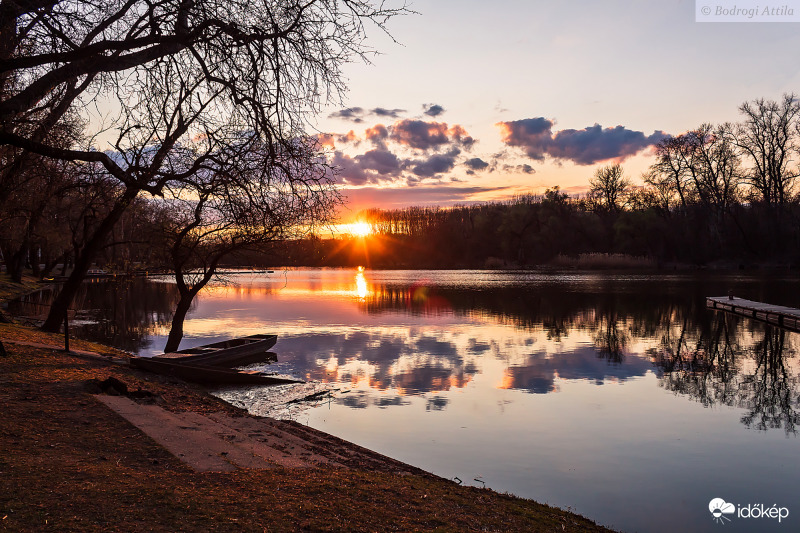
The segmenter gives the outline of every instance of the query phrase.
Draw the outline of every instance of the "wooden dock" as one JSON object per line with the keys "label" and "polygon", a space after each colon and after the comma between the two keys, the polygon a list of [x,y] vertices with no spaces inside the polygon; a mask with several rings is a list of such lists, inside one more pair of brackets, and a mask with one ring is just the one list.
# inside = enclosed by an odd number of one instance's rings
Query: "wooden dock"
{"label": "wooden dock", "polygon": [[774,305],[735,297],[724,296],[720,297],[706,297],[706,304],[708,308],[726,311],[738,315],[754,319],[797,332],[800,332],[800,309]]}

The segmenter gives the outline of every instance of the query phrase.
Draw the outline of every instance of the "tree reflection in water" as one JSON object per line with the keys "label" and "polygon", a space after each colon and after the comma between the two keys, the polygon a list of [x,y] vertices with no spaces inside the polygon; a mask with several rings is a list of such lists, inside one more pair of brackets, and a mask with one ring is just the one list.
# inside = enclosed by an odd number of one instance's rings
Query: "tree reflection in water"
{"label": "tree reflection in water", "polygon": [[548,341],[560,342],[578,330],[590,332],[596,355],[618,369],[590,365],[583,350],[554,354],[532,353],[522,365],[509,366],[504,387],[540,393],[556,392],[555,379],[591,379],[601,385],[606,377],[621,380],[645,374],[638,359],[626,360],[626,348],[633,344],[651,345],[644,352],[654,366],[661,386],[670,391],[693,398],[707,407],[722,405],[745,409],[741,421],[746,427],[758,430],[783,428],[787,434],[797,434],[800,393],[796,371],[786,361],[794,360],[796,335],[765,324],[710,310],[699,304],[687,305],[685,294],[664,294],[663,287],[655,285],[627,294],[599,289],[573,292],[555,284],[536,288],[502,287],[484,291],[470,291],[448,287],[426,287],[426,300],[415,300],[407,287],[376,286],[362,305],[368,314],[402,310],[408,313],[421,315],[448,312],[513,324],[522,329],[543,331]]}
{"label": "tree reflection in water", "polygon": [[[145,278],[134,278],[115,281],[85,282],[81,287],[73,304],[75,311],[70,313],[70,327],[73,334],[79,337],[112,345],[120,349],[135,353],[149,347],[152,341],[149,337],[155,327],[169,327],[178,299],[177,287],[172,283],[154,283]],[[48,311],[58,287],[31,294],[10,303],[8,311],[17,316],[40,316]]]}
{"label": "tree reflection in water", "polygon": [[[751,375],[746,376],[741,386],[739,404],[749,412],[741,418],[746,426],[761,430],[783,427],[787,433],[797,434],[798,414],[796,408],[798,404],[797,376],[789,374],[784,359],[790,350],[785,343],[786,331],[767,326],[762,341],[756,343],[752,350],[757,362],[756,371]],[[791,356],[795,351],[791,349]]]}
{"label": "tree reflection in water", "polygon": [[666,330],[659,347],[651,350],[654,363],[661,371],[660,383],[665,389],[694,398],[707,407],[723,405],[744,409],[745,413],[740,419],[746,427],[762,431],[781,428],[788,434],[796,435],[800,415],[797,410],[800,403],[797,375],[790,370],[787,360],[793,360],[797,350],[787,340],[787,336],[793,339],[796,335],[769,325],[752,322],[750,336],[744,330],[743,319],[717,312],[711,322],[711,328],[702,328],[697,336],[689,333],[685,319],[677,337],[672,337],[670,327]]}

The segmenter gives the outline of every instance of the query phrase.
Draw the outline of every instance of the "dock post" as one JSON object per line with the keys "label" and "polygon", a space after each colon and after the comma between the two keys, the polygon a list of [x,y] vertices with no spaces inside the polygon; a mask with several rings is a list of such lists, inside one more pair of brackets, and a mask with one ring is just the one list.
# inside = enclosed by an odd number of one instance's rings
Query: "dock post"
{"label": "dock post", "polygon": [[733,300],[734,298],[733,294],[733,290],[731,288],[728,293],[728,298],[729,300]]}

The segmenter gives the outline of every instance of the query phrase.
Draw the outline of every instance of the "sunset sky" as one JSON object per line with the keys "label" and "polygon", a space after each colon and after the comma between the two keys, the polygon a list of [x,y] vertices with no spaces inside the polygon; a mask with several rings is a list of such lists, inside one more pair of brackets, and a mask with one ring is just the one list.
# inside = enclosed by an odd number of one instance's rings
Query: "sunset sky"
{"label": "sunset sky", "polygon": [[797,53],[800,48],[800,23],[695,23],[695,2],[677,0],[643,1],[414,0],[410,7],[419,13],[392,20],[389,27],[398,44],[373,29],[369,44],[382,53],[370,65],[352,64],[344,68],[350,88],[345,104],[326,108],[316,125],[336,164],[343,169],[341,180],[351,204],[345,220],[366,207],[398,207],[410,205],[442,205],[500,199],[527,192],[539,193],[556,185],[575,195],[585,191],[596,168],[619,160],[635,182],[652,161],[652,145],[667,134],[678,134],[706,122],[737,121],[739,104],[760,97],[776,99],[786,92],[800,92]]}

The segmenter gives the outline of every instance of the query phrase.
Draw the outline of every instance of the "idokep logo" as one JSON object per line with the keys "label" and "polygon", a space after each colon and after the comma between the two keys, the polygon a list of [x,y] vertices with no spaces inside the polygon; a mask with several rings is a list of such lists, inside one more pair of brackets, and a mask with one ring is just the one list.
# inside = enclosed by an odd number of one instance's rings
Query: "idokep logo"
{"label": "idokep logo", "polygon": [[722,498],[713,498],[709,504],[709,510],[713,516],[713,520],[718,523],[724,524],[732,520],[725,515],[734,514],[736,510],[734,504],[725,502]]}
{"label": "idokep logo", "polygon": [[723,525],[732,520],[732,517],[746,519],[777,519],[779,523],[790,515],[787,507],[778,507],[776,503],[772,506],[766,506],[763,504],[750,504],[743,506],[737,506],[720,498],[714,498],[709,503],[709,509],[715,522]]}

